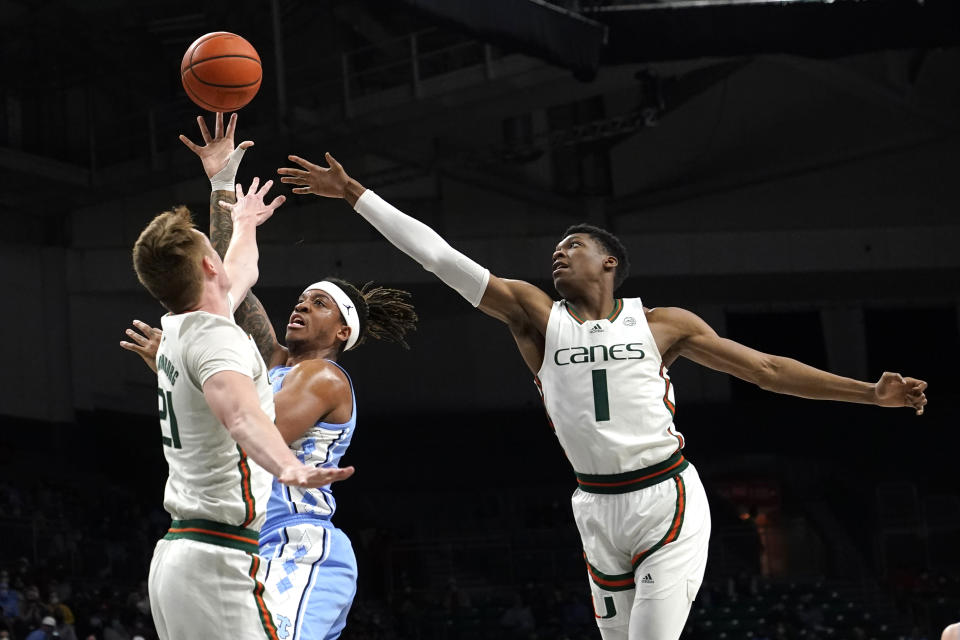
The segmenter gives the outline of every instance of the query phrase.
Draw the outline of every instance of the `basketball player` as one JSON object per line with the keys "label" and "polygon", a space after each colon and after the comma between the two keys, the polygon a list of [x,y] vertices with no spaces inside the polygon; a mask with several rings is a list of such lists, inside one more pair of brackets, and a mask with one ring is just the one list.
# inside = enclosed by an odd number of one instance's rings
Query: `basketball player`
{"label": "basketball player", "polygon": [[[406,348],[405,333],[413,328],[417,319],[407,292],[369,285],[358,289],[344,280],[329,278],[309,285],[298,298],[286,329],[286,347],[280,345],[264,308],[251,291],[235,314],[240,327],[251,335],[268,366],[276,404],[276,426],[299,460],[315,466],[335,468],[350,444],[356,423],[356,403],[351,378],[337,362],[343,353],[362,344],[368,337],[400,343]],[[337,639],[343,629],[356,591],[357,565],[349,538],[331,522],[337,504],[329,487],[304,490],[275,483],[267,507],[267,520],[260,532],[260,553],[271,560],[271,567],[265,579],[270,606],[281,638],[306,640]],[[235,113],[224,130],[222,115],[218,113],[213,137],[199,117],[203,147],[182,136],[184,143],[200,157],[214,189],[211,196],[211,235],[215,250],[225,251],[235,231],[229,212],[221,202],[229,201],[231,193],[218,187],[216,176],[226,169],[233,172],[226,184],[232,182],[240,157],[249,145],[246,141],[234,148]],[[134,343],[120,343],[126,349],[139,353],[151,367],[156,367],[155,348],[161,334],[146,323],[134,322],[142,334],[127,330]]]}
{"label": "basketball player", "polygon": [[705,569],[710,523],[707,501],[696,470],[683,456],[684,438],[673,425],[674,395],[667,368],[680,356],[760,385],[764,389],[808,398],[913,407],[919,415],[926,403],[925,382],[886,372],[875,385],[839,377],[786,358],[765,354],[718,336],[701,318],[679,308],[645,308],[638,298],[614,298],[614,292],[627,276],[628,261],[625,249],[613,234],[586,224],[568,228],[552,255],[553,279],[560,301],[525,281],[500,279],[451,247],[432,229],[396,209],[347,175],[342,167],[327,153],[328,169],[294,156],[288,158],[300,168],[281,168],[282,182],[297,185],[292,191],[346,199],[358,213],[394,244],[484,312],[506,323],[541,393],[551,424],[575,471],[579,486],[572,499],[575,518],[581,535],[597,621],[604,640],[667,640],[679,638]]}
{"label": "basketball player", "polygon": [[238,201],[229,207],[237,230],[223,262],[206,237],[194,228],[188,211],[182,207],[157,215],[141,233],[133,249],[133,262],[139,281],[170,312],[161,319],[165,331],[157,353],[159,409],[164,452],[169,468],[164,503],[173,520],[169,532],[156,546],[148,578],[151,607],[159,638],[277,638],[277,631],[264,604],[261,564],[257,551],[257,531],[263,523],[271,473],[285,484],[301,487],[319,487],[350,476],[353,469],[320,469],[302,464],[286,446],[272,422],[273,404],[264,363],[255,348],[230,317],[234,299],[243,297],[257,278],[256,226],[267,219],[283,201],[281,196],[268,205],[262,200],[273,181],[259,189],[255,178],[246,196],[237,184]]}

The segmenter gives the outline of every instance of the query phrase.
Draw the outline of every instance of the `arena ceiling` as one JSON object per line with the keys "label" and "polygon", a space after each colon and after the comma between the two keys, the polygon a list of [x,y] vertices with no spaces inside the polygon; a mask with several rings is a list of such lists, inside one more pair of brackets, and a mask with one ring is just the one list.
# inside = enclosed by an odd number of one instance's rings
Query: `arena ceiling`
{"label": "arena ceiling", "polygon": [[[259,99],[244,111],[245,125],[280,146],[314,140],[339,141],[382,156],[384,163],[366,176],[373,183],[441,170],[484,188],[564,206],[564,199],[547,189],[489,170],[490,164],[586,139],[619,140],[714,87],[763,54],[792,54],[794,69],[808,75],[824,70],[809,60],[887,49],[910,50],[896,61],[907,80],[920,78],[931,51],[960,41],[960,4],[952,0],[667,0],[656,2],[489,0],[483,3],[447,0],[333,0],[321,3],[304,0],[175,2],[119,0],[33,2],[0,0],[1,51],[5,69],[1,103],[0,164],[4,175],[0,213],[44,220],[38,241],[54,244],[69,243],[58,222],[65,210],[176,182],[194,169],[170,151],[176,147],[175,135],[197,110],[184,98],[176,70],[183,51],[197,35],[215,30],[237,31],[257,43],[267,71]],[[510,148],[492,148],[461,136],[448,136],[425,151],[403,140],[410,135],[437,140],[457,122],[474,118],[510,118],[525,111],[622,87],[632,82],[636,105]],[[486,68],[489,76],[482,89],[463,89],[454,95],[416,95],[384,111],[368,107],[382,94],[409,88],[411,46],[424,67],[415,73],[430,74],[428,60]],[[873,71],[849,77],[831,66],[828,81],[856,99],[886,111],[906,112],[953,133],[958,125],[947,109],[932,107],[886,88]],[[537,75],[536,91],[524,90],[509,78],[490,73],[492,58],[507,60],[515,52],[547,64],[523,70]]]}

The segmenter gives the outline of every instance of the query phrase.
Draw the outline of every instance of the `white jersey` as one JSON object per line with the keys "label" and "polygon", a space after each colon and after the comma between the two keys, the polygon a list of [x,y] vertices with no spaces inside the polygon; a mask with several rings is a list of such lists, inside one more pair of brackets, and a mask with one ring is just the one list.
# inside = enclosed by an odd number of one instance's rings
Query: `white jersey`
{"label": "white jersey", "polygon": [[254,379],[263,411],[274,420],[273,396],[264,362],[252,340],[229,318],[201,311],[162,317],[163,337],[157,353],[158,377],[158,399],[164,452],[169,468],[163,506],[175,521],[205,520],[258,531],[263,522],[272,479],[270,474],[250,459],[210,410],[202,391],[203,383],[214,374],[223,371],[235,371]]}
{"label": "white jersey", "polygon": [[640,298],[616,299],[610,318],[583,321],[564,301],[554,302],[546,329],[544,359],[537,381],[551,424],[584,489],[586,478],[606,481],[597,486],[628,488],[637,481],[654,480],[648,476],[630,474],[641,470],[678,472],[687,465],[680,453],[685,441],[673,424],[674,390],[648,324]]}

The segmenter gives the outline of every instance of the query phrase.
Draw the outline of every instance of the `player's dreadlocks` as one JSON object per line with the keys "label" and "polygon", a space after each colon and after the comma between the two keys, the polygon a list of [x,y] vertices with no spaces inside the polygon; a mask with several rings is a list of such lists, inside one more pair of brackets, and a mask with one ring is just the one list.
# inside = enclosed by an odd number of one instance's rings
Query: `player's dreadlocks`
{"label": "player's dreadlocks", "polygon": [[418,317],[413,306],[410,302],[411,295],[408,291],[377,286],[373,286],[373,282],[368,282],[358,289],[350,283],[339,278],[329,277],[326,280],[339,286],[353,302],[357,310],[360,323],[360,334],[356,346],[362,345],[368,336],[384,341],[399,343],[405,350],[410,348],[404,338],[407,332],[415,330]]}

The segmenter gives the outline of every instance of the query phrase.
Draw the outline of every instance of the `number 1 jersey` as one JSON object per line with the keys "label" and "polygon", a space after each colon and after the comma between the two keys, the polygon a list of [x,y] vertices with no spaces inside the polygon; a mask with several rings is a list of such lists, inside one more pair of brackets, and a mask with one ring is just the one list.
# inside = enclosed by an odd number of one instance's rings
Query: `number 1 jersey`
{"label": "number 1 jersey", "polygon": [[545,339],[544,361],[536,378],[551,425],[575,471],[579,474],[616,475],[660,465],[682,449],[685,440],[673,425],[674,391],[649,327],[640,298],[616,299],[610,317],[598,320],[583,320],[563,301],[555,302],[549,317]]}
{"label": "number 1 jersey", "polygon": [[167,315],[162,318],[163,337],[157,353],[159,411],[165,457],[169,467],[163,505],[173,519],[179,521],[201,519],[258,530],[263,522],[272,479],[270,474],[250,459],[210,410],[202,390],[205,381],[220,371],[236,371],[254,380],[262,409],[272,421],[274,417],[274,404],[266,366],[255,345],[232,319],[202,311]]}

